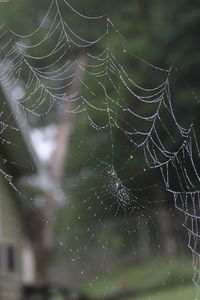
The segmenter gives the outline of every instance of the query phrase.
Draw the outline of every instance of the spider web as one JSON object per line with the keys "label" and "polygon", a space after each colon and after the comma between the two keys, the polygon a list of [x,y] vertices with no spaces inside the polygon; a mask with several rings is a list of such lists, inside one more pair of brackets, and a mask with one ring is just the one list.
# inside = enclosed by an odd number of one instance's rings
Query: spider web
{"label": "spider web", "polygon": [[[171,73],[176,70],[172,67],[166,69],[155,66],[130,52],[126,47],[126,41],[110,19],[106,16],[88,16],[78,11],[65,0],[52,0],[39,26],[31,33],[22,35],[2,25],[0,33],[1,46],[0,51],[0,83],[11,102],[12,108],[19,122],[21,113],[30,126],[39,122],[48,123],[49,116],[56,120],[56,114],[58,110],[71,114],[87,117],[88,123],[92,130],[99,138],[105,134],[110,142],[110,147],[103,160],[98,158],[98,152],[94,145],[90,160],[96,164],[97,183],[89,188],[92,197],[85,196],[82,205],[90,211],[94,198],[99,199],[99,203],[103,210],[102,215],[113,210],[116,217],[122,209],[126,212],[149,211],[148,204],[142,195],[149,190],[158,189],[158,183],[147,186],[138,187],[134,182],[140,175],[155,170],[160,170],[166,191],[172,194],[177,208],[182,211],[185,217],[185,224],[189,238],[188,245],[192,252],[194,272],[194,282],[199,289],[200,281],[200,242],[199,223],[200,215],[199,164],[200,152],[194,124],[189,124],[186,128],[177,120],[174,108],[175,102],[172,98],[170,87]],[[155,77],[155,86],[145,87],[135,80],[135,76],[123,62],[128,60],[144,66],[145,71]],[[74,16],[80,24],[99,25],[102,30],[95,39],[91,39],[84,35],[81,30],[73,29],[68,18],[64,17],[66,12]],[[4,138],[8,130],[17,131],[11,124],[3,105],[1,112],[1,127],[2,143],[7,143],[12,147],[15,143]],[[89,226],[82,230],[88,232],[89,239],[84,248],[85,252],[96,235],[96,231],[102,225],[102,218],[94,214],[97,219],[92,231]],[[142,168],[137,166],[132,177],[127,180],[124,175],[127,167],[134,166],[133,162],[138,153],[144,158]],[[119,39],[122,46],[116,51],[110,47],[110,38],[114,35]],[[2,166],[0,172],[12,186],[16,189],[11,176],[5,172]],[[116,151],[120,148],[122,152],[122,161],[116,165]],[[116,136],[120,136],[126,143],[126,149],[116,143]],[[84,173],[82,177],[82,186],[92,177]],[[105,192],[114,201],[107,206],[105,202]],[[70,247],[69,252],[77,253],[75,261],[79,259],[81,249],[74,250]],[[99,242],[105,253],[109,251],[108,244]],[[1,158],[3,164],[16,164],[19,162],[9,162]],[[77,82],[81,89],[70,91]],[[85,80],[79,77],[80,71],[85,71]],[[79,143],[85,147],[86,136]],[[142,212],[138,226],[140,226],[144,216]],[[89,264],[85,262],[83,276]],[[64,247],[64,243],[60,242],[60,246]],[[71,204],[72,210],[76,204]]]}

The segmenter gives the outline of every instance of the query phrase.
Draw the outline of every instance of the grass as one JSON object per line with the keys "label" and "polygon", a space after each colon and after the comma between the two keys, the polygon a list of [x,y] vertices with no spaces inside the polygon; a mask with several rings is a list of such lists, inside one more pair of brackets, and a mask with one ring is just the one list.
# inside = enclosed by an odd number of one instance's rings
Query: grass
{"label": "grass", "polygon": [[134,299],[135,300],[194,300],[196,295],[194,285],[188,284],[185,286],[178,286],[174,288],[172,288],[168,287],[168,288],[161,291],[158,291],[148,295],[144,296],[140,296],[132,298],[128,298],[125,300],[130,300]]}
{"label": "grass", "polygon": [[192,281],[193,272],[191,260],[184,258],[170,260],[162,259],[136,266],[132,266],[115,270],[105,275],[98,279],[89,282],[81,286],[81,290],[85,293],[92,296],[103,298],[102,296],[114,295],[120,293],[121,291],[132,290],[134,291],[134,296],[126,298],[126,300],[178,300],[194,300],[196,294],[194,285]]}

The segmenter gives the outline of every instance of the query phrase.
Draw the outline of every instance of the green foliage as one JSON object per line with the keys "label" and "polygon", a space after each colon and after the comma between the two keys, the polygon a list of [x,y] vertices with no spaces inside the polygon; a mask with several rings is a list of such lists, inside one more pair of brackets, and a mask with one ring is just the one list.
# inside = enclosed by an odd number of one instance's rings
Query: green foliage
{"label": "green foliage", "polygon": [[[123,54],[123,47],[155,65],[166,68],[173,64],[181,69],[181,73],[177,73],[174,69],[170,78],[172,89],[173,104],[178,119],[182,125],[188,126],[195,117],[194,113],[197,103],[187,85],[184,78],[188,78],[188,82],[192,82],[191,89],[198,94],[196,78],[198,78],[199,66],[198,31],[197,31],[199,19],[198,16],[198,3],[191,4],[188,0],[183,3],[178,3],[162,1],[138,1],[132,2],[110,1],[110,12],[112,21],[124,36],[125,40],[121,40],[117,34],[111,30],[111,34],[105,44],[115,53],[117,58],[122,62],[130,76],[134,76],[134,80],[139,84],[150,87],[159,82],[161,75],[157,70],[153,70],[136,58],[125,56]],[[76,127],[74,136],[72,137],[71,150],[72,154],[67,165],[67,173],[79,176],[80,172],[80,166],[84,171],[83,161],[87,161],[87,166],[90,170],[90,176],[87,180],[91,186],[98,186],[95,184],[96,164],[90,155],[93,151],[99,162],[105,158],[106,150],[111,148],[111,141],[108,131],[101,135],[94,131],[87,125],[84,125],[84,118],[76,119]],[[113,134],[115,141],[115,145],[114,160],[116,168],[119,168],[127,158],[124,149],[129,153],[132,146],[126,138],[120,134],[118,130],[113,129]],[[126,175],[120,173],[121,178],[127,178],[132,176],[133,169],[136,170],[142,165],[142,157],[138,154],[135,164],[130,162],[126,169]],[[92,112],[92,117],[96,120],[99,125],[103,125],[105,117],[98,112]],[[135,102],[133,107],[137,106],[138,112],[145,115],[151,112],[147,106],[144,112],[144,107]],[[96,89],[95,83],[89,76],[86,80],[87,85],[94,90]],[[130,104],[134,100],[127,94],[122,92],[122,97]],[[97,97],[93,99],[95,105],[101,106],[101,98],[97,92]],[[79,136],[86,142],[81,149],[76,142]],[[128,123],[132,122],[137,129],[137,120],[128,120]],[[172,142],[168,140],[164,141],[170,149]],[[83,188],[79,184],[78,193],[82,195]],[[138,123],[138,128],[144,128],[144,124]],[[165,115],[166,122],[170,120]],[[77,193],[73,198],[78,199]],[[119,115],[119,119],[125,116]],[[95,8],[96,3],[91,6]],[[85,119],[86,124],[89,120]],[[198,109],[196,111],[198,115]]]}
{"label": "green foliage", "polygon": [[[123,65],[130,76],[137,83],[146,87],[152,87],[163,81],[161,73],[153,69],[139,59],[123,54],[123,47],[154,65],[165,68],[175,65],[170,77],[172,100],[177,117],[181,125],[188,127],[192,121],[198,120],[199,106],[194,94],[199,95],[198,75],[200,71],[199,40],[198,29],[200,25],[199,10],[199,3],[186,0],[182,3],[171,1],[155,1],[110,1],[110,6],[107,7],[111,19],[123,36],[122,40],[110,26],[110,37],[102,43],[102,48],[109,47]],[[90,126],[86,115],[76,117],[74,133],[71,139],[69,156],[66,168],[67,177],[64,185],[69,196],[70,203],[74,206],[73,211],[69,205],[62,217],[58,218],[58,223],[64,222],[76,226],[79,222],[91,224],[98,218],[112,219],[117,209],[117,205],[115,197],[109,194],[109,185],[107,173],[110,165],[110,154],[112,150],[110,134],[108,130],[97,132]],[[148,177],[144,174],[137,178],[135,187],[129,179],[146,165],[141,153],[136,153],[134,160],[129,162],[123,172],[121,168],[131,152],[132,143],[122,134],[113,128],[112,136],[115,142],[113,158],[115,167],[121,180],[125,182],[128,188],[133,189],[137,187],[137,183],[153,184],[153,178],[158,176],[151,172]],[[86,84],[96,93],[97,97],[92,100],[95,106],[102,107],[102,97],[94,78],[86,76]],[[133,108],[137,107],[138,112],[144,115],[151,112],[147,105],[146,110],[126,92],[122,90],[121,95],[129,105],[133,102]],[[89,113],[99,126],[103,126],[107,117],[99,112],[88,109]],[[99,11],[99,1],[87,6],[87,12],[95,16],[95,11]],[[141,129],[145,129],[146,125],[132,119],[126,121]],[[170,150],[174,146],[172,141],[166,138],[163,130],[163,142]],[[119,124],[121,118],[126,120],[126,115],[120,114],[112,104],[111,109],[118,114]],[[172,126],[171,131],[178,142],[178,135]],[[162,116],[166,123],[170,121],[168,114]],[[77,2],[77,7],[86,7],[84,2]],[[146,198],[151,201],[155,195],[149,194]],[[70,182],[77,182],[72,186]],[[116,235],[116,240],[121,238]],[[96,33],[92,31],[88,34]],[[86,201],[84,206],[82,201]],[[79,217],[82,221],[77,220]]]}

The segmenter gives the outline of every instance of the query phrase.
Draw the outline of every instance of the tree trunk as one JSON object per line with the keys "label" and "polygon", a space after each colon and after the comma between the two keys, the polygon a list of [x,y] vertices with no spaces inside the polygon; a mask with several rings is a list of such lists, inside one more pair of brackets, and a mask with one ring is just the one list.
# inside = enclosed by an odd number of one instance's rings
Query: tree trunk
{"label": "tree trunk", "polygon": [[[138,217],[140,218],[139,223],[138,221],[140,227],[138,230],[138,239],[139,255],[142,260],[147,259],[150,255],[150,249],[149,245],[150,243],[149,230],[147,218],[145,215]],[[142,218],[142,222],[141,220]]]}
{"label": "tree trunk", "polygon": [[[49,257],[54,244],[54,221],[55,215],[58,199],[56,198],[59,192],[64,194],[61,189],[62,185],[62,180],[64,175],[65,167],[65,163],[69,146],[69,140],[71,132],[74,115],[73,111],[74,107],[73,101],[69,101],[72,99],[74,94],[79,94],[81,86],[81,82],[84,80],[85,70],[83,67],[79,67],[78,62],[75,65],[75,78],[74,82],[71,86],[70,90],[66,94],[66,100],[65,104],[60,111],[59,119],[57,125],[58,131],[55,142],[56,146],[54,151],[49,161],[49,175],[54,185],[49,193],[43,194],[44,200],[44,206],[40,211],[42,215],[43,220],[41,226],[40,248],[38,255],[38,277],[40,281],[44,283],[48,281],[48,269]],[[80,65],[85,65],[86,61],[86,56],[81,54],[77,59],[83,63]]]}
{"label": "tree trunk", "polygon": [[164,204],[158,206],[158,218],[160,227],[161,241],[164,252],[167,256],[173,256],[177,255],[177,244],[173,228],[170,212],[169,207],[168,207]]}

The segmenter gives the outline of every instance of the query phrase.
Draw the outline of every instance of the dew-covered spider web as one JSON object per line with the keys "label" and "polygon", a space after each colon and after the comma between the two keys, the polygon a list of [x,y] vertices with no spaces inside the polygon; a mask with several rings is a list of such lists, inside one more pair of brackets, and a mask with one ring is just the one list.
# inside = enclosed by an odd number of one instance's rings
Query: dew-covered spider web
{"label": "dew-covered spider web", "polygon": [[[61,215],[63,220],[60,225],[65,233],[56,243],[64,249],[72,264],[81,264],[80,277],[87,279],[94,263],[103,271],[111,259],[114,265],[113,247],[116,252],[137,252],[139,246],[143,255],[149,256],[149,246],[151,238],[159,241],[152,251],[157,251],[161,247],[156,229],[159,225],[159,212],[162,205],[169,209],[169,214],[175,215],[177,224],[181,222],[178,210],[182,212],[185,227],[189,238],[188,245],[192,254],[194,273],[193,280],[199,290],[200,281],[200,158],[198,125],[181,118],[176,100],[173,94],[173,77],[177,72],[175,67],[160,67],[150,63],[129,51],[126,41],[119,30],[105,12],[98,16],[98,12],[88,16],[87,8],[82,12],[72,1],[60,0],[44,1],[34,31],[21,26],[21,32],[16,32],[14,27],[10,28],[3,21],[0,30],[0,86],[6,100],[1,103],[0,122],[1,143],[10,153],[15,152],[14,160],[8,160],[2,152],[0,173],[12,186],[19,195],[34,206],[34,199],[23,196],[9,168],[21,165],[20,147],[14,139],[19,129],[24,133],[29,145],[41,128],[48,127],[50,122],[53,127],[53,138],[57,135],[57,123],[67,117],[73,125],[69,151],[66,164],[66,173],[70,173],[63,181],[63,189],[67,195],[67,208],[62,210]],[[36,158],[36,164],[40,173],[48,172],[47,162],[38,163]],[[14,1],[0,1],[3,10],[8,4],[12,8]],[[171,203],[178,209],[175,213],[166,197],[171,197]],[[139,81],[136,72],[140,70],[144,74],[140,77],[145,79]],[[173,241],[168,252],[175,251]],[[27,173],[31,170],[32,166],[26,163]],[[32,153],[32,157],[37,154],[39,149]],[[149,85],[146,77],[151,79]],[[62,215],[66,213],[66,220]],[[70,248],[68,242],[70,238]]]}

